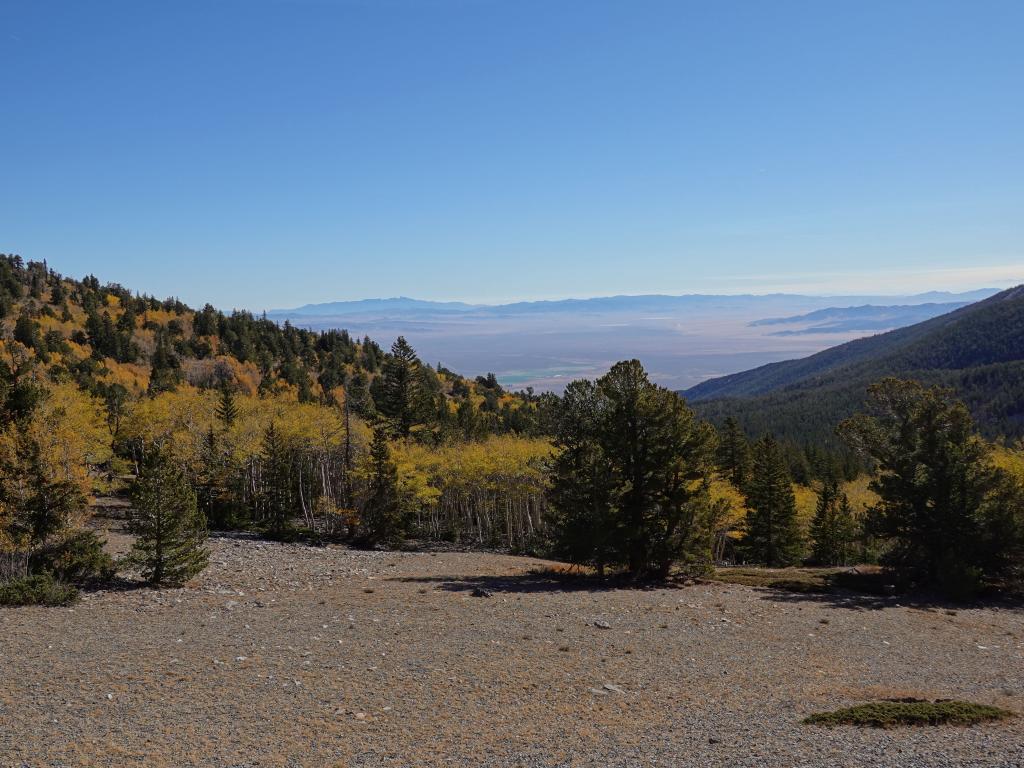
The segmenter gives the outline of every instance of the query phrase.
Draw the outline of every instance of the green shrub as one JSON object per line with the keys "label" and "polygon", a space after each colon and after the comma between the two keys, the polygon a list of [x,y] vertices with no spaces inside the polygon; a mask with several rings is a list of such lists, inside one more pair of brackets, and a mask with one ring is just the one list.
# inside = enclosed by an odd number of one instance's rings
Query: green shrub
{"label": "green shrub", "polygon": [[116,570],[113,560],[104,550],[105,541],[101,539],[92,531],[77,531],[59,541],[46,546],[32,558],[32,570],[38,573],[50,573],[60,581],[78,585],[99,581],[106,581],[113,577]]}
{"label": "green shrub", "polygon": [[868,727],[887,728],[901,726],[948,725],[971,725],[982,722],[1005,719],[1016,716],[1012,712],[992,706],[952,700],[929,701],[906,699],[907,700],[873,702],[833,711],[813,714],[804,720],[805,724],[830,726],[849,725]]}
{"label": "green shrub", "polygon": [[0,606],[25,606],[29,605],[62,606],[72,603],[78,598],[78,591],[73,586],[62,584],[55,579],[49,574],[37,574],[0,583]]}

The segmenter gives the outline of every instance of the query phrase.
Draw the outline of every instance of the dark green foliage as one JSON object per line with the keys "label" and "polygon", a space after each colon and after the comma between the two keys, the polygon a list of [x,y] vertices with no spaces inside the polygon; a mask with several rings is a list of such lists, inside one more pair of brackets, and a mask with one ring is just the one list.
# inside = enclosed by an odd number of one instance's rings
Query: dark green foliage
{"label": "dark green foliage", "polygon": [[38,443],[23,433],[18,439],[17,450],[17,467],[8,469],[20,474],[21,479],[18,496],[7,500],[15,509],[15,523],[13,528],[16,532],[24,534],[33,546],[41,545],[66,529],[71,518],[85,508],[86,500],[78,486],[72,482],[63,480],[51,480],[46,473]]}
{"label": "dark green foliage", "polygon": [[73,586],[62,584],[47,572],[0,582],[0,606],[27,606],[31,605],[54,606],[64,606],[74,603],[78,597],[78,591]]}
{"label": "dark green foliage", "polygon": [[403,530],[402,510],[398,492],[397,468],[391,458],[387,435],[383,428],[377,427],[374,432],[370,448],[370,469],[367,495],[361,511],[359,542],[365,546],[371,546],[381,543],[392,544],[400,540]]}
{"label": "dark green foliage", "polygon": [[262,462],[262,492],[258,500],[259,506],[258,515],[262,520],[268,534],[273,538],[284,539],[290,536],[295,511],[292,505],[291,482],[291,459],[283,438],[272,421],[264,432],[261,458]]}
{"label": "dark green foliage", "polygon": [[174,390],[183,380],[180,361],[177,355],[172,349],[165,332],[157,332],[156,347],[150,361],[151,369],[149,387],[149,394],[155,394],[164,391]]}
{"label": "dark green foliage", "polygon": [[752,476],[745,491],[748,510],[741,550],[746,559],[773,567],[792,565],[800,559],[802,552],[802,539],[798,524],[791,481],[783,455],[778,443],[771,436],[765,436],[754,445]]}
{"label": "dark green foliage", "polygon": [[30,565],[33,572],[50,574],[63,583],[80,585],[110,580],[114,575],[116,570],[113,559],[104,550],[105,542],[92,531],[83,530],[72,533],[59,540],[46,545],[33,554]]}
{"label": "dark green foliage", "polygon": [[230,429],[233,425],[237,417],[238,413],[234,398],[234,393],[231,387],[228,383],[223,383],[220,389],[220,399],[216,411],[216,415],[226,429]]}
{"label": "dark green foliage", "polygon": [[974,593],[984,578],[1005,573],[1018,560],[1024,537],[1024,496],[1019,483],[991,465],[988,446],[979,438],[968,409],[947,390],[889,378],[869,388],[869,411],[844,422],[840,432],[859,450],[870,456],[878,467],[878,475],[870,487],[882,498],[867,519],[871,532],[892,542],[885,562],[955,597]]}
{"label": "dark green foliage", "polygon": [[834,480],[824,482],[819,492],[815,514],[811,527],[811,536],[813,540],[812,560],[819,565],[833,566],[846,565],[851,562],[855,554],[858,535],[858,525],[845,493],[840,492],[838,483]]}
{"label": "dark green foliage", "polygon": [[1017,716],[1013,712],[992,706],[953,700],[924,701],[906,700],[873,702],[832,711],[813,714],[804,720],[805,724],[829,726],[850,725],[865,727],[888,728],[903,726],[972,725],[983,722],[1002,720]]}
{"label": "dark green foliage", "polygon": [[709,485],[714,468],[715,439],[713,429],[697,421],[678,395],[651,383],[638,360],[620,362],[594,384],[574,382],[560,421],[555,445],[568,451],[567,457],[556,461],[549,495],[557,516],[556,548],[576,561],[602,568],[606,565],[625,565],[632,574],[664,577],[679,559],[701,568],[708,567],[714,518],[718,510],[710,500]]}
{"label": "dark green foliage", "polygon": [[556,429],[558,453],[551,467],[551,485],[548,498],[558,515],[554,555],[569,562],[591,564],[603,577],[606,566],[620,562],[621,524],[615,505],[617,480],[597,438],[603,428],[601,421],[601,398],[596,384],[585,379],[568,384],[563,397]]}
{"label": "dark green foliage", "polygon": [[180,585],[202,571],[208,562],[208,552],[205,547],[206,522],[198,508],[195,494],[184,474],[162,450],[154,449],[148,452],[132,491],[133,505],[128,529],[137,536],[127,562],[138,568],[146,579],[153,585]]}
{"label": "dark green foliage", "polygon": [[416,422],[417,408],[420,398],[421,380],[419,376],[420,362],[415,352],[401,335],[392,346],[390,356],[385,360],[382,371],[380,398],[377,403],[377,408],[388,420],[393,435],[400,437],[408,437],[413,426]]}
{"label": "dark green foliage", "polygon": [[721,472],[736,488],[742,490],[746,485],[750,478],[752,467],[752,459],[751,448],[746,435],[741,429],[737,421],[730,416],[726,419],[719,436],[718,465]]}

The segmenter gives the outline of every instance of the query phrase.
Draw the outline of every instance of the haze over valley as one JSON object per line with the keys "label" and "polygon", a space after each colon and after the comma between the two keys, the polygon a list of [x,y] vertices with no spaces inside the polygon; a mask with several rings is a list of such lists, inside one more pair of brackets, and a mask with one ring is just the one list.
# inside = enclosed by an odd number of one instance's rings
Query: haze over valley
{"label": "haze over valley", "polygon": [[656,382],[672,389],[685,389],[709,378],[808,355],[849,340],[926,320],[996,293],[994,288],[955,293],[936,291],[906,296],[816,296],[793,294],[745,295],[619,296],[491,305],[395,298],[315,304],[267,313],[270,319],[316,330],[345,329],[360,339],[364,334],[386,345],[403,335],[424,359],[473,376],[494,372],[503,386],[560,392],[571,379],[594,378],[606,372],[617,360],[638,357]]}

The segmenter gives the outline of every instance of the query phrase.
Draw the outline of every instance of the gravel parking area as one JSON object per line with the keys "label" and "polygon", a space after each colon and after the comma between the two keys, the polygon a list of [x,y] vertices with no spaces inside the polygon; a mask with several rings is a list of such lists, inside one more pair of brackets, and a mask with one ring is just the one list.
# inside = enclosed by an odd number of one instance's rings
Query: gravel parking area
{"label": "gravel parking area", "polygon": [[1024,612],[1012,609],[898,605],[898,601],[795,594],[715,583],[651,590],[594,589],[539,574],[543,561],[486,554],[381,553],[270,543],[244,538],[216,538],[208,571],[187,588],[168,590],[129,589],[88,594],[73,608],[0,608],[0,766],[795,766],[1024,766],[1024,717],[982,726],[881,731],[801,725],[811,712],[887,697],[961,698],[1024,712]]}

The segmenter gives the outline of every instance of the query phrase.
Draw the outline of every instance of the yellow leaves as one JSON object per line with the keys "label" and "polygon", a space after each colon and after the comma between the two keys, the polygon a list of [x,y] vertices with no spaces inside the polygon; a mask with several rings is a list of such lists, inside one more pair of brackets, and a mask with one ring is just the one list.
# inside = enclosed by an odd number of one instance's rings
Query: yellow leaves
{"label": "yellow leaves", "polygon": [[1003,469],[1019,478],[1024,479],[1024,450],[1001,446],[994,446],[991,455],[993,463],[999,468]]}
{"label": "yellow leaves", "polygon": [[89,468],[110,460],[111,452],[102,404],[71,384],[50,384],[44,397],[25,427],[10,425],[0,434],[0,453],[6,466],[18,466],[17,447],[19,437],[27,437],[38,444],[45,473],[52,480],[72,481],[87,495],[91,490]]}
{"label": "yellow leaves", "polygon": [[540,493],[546,482],[544,464],[552,453],[551,444],[547,440],[522,438],[511,436],[493,436],[483,442],[447,445],[435,448],[413,443],[397,443],[392,448],[392,454],[399,471],[400,483],[406,483],[427,506],[438,498],[442,491],[470,491],[503,492],[515,490]]}
{"label": "yellow leaves", "polygon": [[106,357],[102,363],[109,372],[97,378],[109,384],[119,384],[123,386],[131,393],[136,396],[140,396],[147,391],[150,375],[149,366],[130,363],[119,363],[112,358]]}
{"label": "yellow leaves", "polygon": [[[238,394],[235,398],[237,415],[231,429],[226,429],[216,416],[220,394],[215,390],[203,390],[185,384],[172,392],[164,392],[152,398],[143,398],[136,403],[122,428],[122,437],[142,440],[146,445],[158,442],[168,445],[175,458],[187,466],[198,467],[202,459],[205,443],[211,429],[215,431],[220,445],[235,462],[239,463],[260,453],[265,430],[273,422],[283,442],[304,445],[311,449],[329,451],[341,447],[345,440],[345,426],[343,413],[340,408],[311,403],[301,403],[286,394],[259,398]],[[350,417],[353,451],[362,452],[369,441],[370,430],[360,419]]]}
{"label": "yellow leaves", "polygon": [[742,493],[729,481],[721,478],[714,478],[711,483],[710,494],[713,501],[725,500],[729,506],[729,512],[723,524],[728,530],[739,529],[746,518],[745,499]]}

